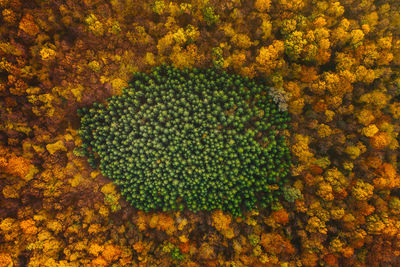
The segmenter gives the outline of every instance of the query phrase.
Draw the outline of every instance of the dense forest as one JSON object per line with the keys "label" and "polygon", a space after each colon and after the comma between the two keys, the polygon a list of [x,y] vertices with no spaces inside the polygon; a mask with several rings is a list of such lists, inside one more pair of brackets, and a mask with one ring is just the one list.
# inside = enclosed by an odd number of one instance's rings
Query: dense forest
{"label": "dense forest", "polygon": [[[395,0],[181,0],[0,0],[0,266],[273,266],[400,266],[400,176],[399,172],[400,90],[400,2]],[[161,65],[170,65],[181,70],[210,68],[249,79],[261,80],[273,89],[272,98],[291,118],[282,131],[292,162],[284,184],[268,186],[268,191],[280,191],[268,206],[246,210],[242,217],[220,208],[194,212],[189,209],[144,211],[133,207],[122,194],[121,187],[78,152],[84,142],[80,133],[81,119],[77,111],[122,95],[137,73],[150,73]]]}

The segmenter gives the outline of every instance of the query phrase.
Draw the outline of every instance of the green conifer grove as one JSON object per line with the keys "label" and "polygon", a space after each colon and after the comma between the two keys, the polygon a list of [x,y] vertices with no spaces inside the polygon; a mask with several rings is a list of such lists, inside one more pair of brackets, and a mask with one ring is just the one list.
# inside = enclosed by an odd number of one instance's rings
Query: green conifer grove
{"label": "green conifer grove", "polygon": [[147,211],[156,209],[169,210],[181,210],[186,207],[192,211],[220,209],[231,212],[235,216],[241,215],[244,209],[252,209],[258,206],[265,207],[281,194],[281,190],[271,190],[271,185],[278,185],[281,189],[289,172],[290,163],[290,154],[285,138],[281,132],[288,127],[289,116],[286,111],[281,111],[270,95],[268,87],[247,78],[212,69],[186,69],[182,70],[167,66],[156,67],[152,74],[135,73],[133,80],[120,96],[113,96],[103,104],[94,103],[92,107],[77,110],[81,117],[81,127],[79,132],[83,141],[81,150],[93,167],[99,165],[102,172],[120,186],[121,192],[134,207]]}

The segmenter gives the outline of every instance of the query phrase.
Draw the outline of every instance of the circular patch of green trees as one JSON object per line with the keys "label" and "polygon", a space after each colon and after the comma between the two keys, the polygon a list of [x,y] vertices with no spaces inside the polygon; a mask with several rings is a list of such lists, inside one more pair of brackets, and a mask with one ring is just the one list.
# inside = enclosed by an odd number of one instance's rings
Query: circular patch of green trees
{"label": "circular patch of green trees", "polygon": [[257,206],[265,207],[281,194],[281,190],[271,190],[271,185],[278,185],[280,189],[286,179],[291,164],[289,151],[285,138],[279,131],[288,128],[289,114],[285,111],[280,111],[277,104],[272,99],[267,86],[238,75],[233,75],[213,69],[179,69],[167,66],[156,67],[152,74],[135,73],[133,80],[120,96],[114,96],[108,99],[105,104],[94,103],[92,107],[77,110],[81,117],[81,127],[79,132],[83,142],[82,152],[93,166],[99,165],[103,174],[109,177],[121,188],[121,192],[134,207],[146,211],[157,209],[168,210],[181,210],[185,207],[192,211],[220,209],[231,212],[235,216],[241,215],[244,209],[252,209]]}

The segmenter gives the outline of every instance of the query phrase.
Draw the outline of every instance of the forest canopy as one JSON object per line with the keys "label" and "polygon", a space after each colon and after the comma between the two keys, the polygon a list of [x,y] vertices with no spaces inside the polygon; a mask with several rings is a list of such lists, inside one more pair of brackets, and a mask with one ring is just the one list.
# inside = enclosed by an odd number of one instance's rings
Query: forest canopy
{"label": "forest canopy", "polygon": [[[395,0],[136,0],[0,0],[0,266],[326,266],[400,266],[400,178],[399,173],[400,91],[400,1]],[[101,161],[102,148],[94,138],[87,147],[92,155],[95,146],[99,150],[90,165],[85,157],[80,157],[88,140],[80,137],[81,117],[76,114],[78,109],[111,111],[107,104],[125,103],[125,96],[148,89],[145,78],[162,65],[172,66],[180,71],[214,68],[246,83],[263,79],[270,113],[277,125],[288,124],[277,135],[265,133],[269,142],[277,141],[270,148],[254,143],[247,146],[256,151],[248,157],[255,162],[255,154],[282,144],[280,138],[285,137],[292,163],[285,183],[271,184],[272,177],[266,179],[271,200],[265,208],[243,209],[242,216],[233,216],[229,208],[195,212],[177,207],[168,211],[153,208],[148,212],[137,209],[128,202],[127,188],[114,172],[118,169]],[[219,119],[225,110],[206,112],[207,105],[203,102],[200,120]],[[99,131],[97,140],[108,140],[101,133],[124,133],[125,127],[112,132],[110,128]],[[120,152],[112,150],[103,155],[110,164],[117,158]],[[206,142],[220,143],[218,135],[207,130]],[[278,122],[286,109],[291,121]],[[252,195],[239,198],[253,205]],[[243,103],[243,98],[232,96],[235,104]],[[159,137],[185,139],[168,133]],[[92,126],[93,117],[89,117],[83,127]],[[257,173],[257,163],[250,163],[250,170]],[[138,145],[133,139],[121,148]],[[135,85],[135,73],[141,73],[139,84]],[[233,159],[227,171],[236,172]],[[135,199],[136,203],[150,203],[150,193],[146,201]],[[145,116],[153,114],[148,103]],[[146,133],[148,138],[154,133],[152,128]],[[240,153],[222,155],[224,159]],[[161,161],[140,166],[167,163]],[[241,117],[250,112],[244,108]],[[251,154],[243,149],[243,155]],[[97,125],[107,126],[103,121]]]}
{"label": "forest canopy", "polygon": [[82,117],[79,133],[83,142],[82,147],[77,149],[78,153],[89,156],[88,162],[95,168],[98,160],[103,175],[108,176],[121,188],[121,192],[132,205],[138,209],[148,211],[161,208],[165,211],[188,208],[193,211],[219,209],[230,212],[235,216],[242,215],[242,207],[252,210],[257,202],[263,207],[276,200],[281,191],[269,189],[277,186],[279,189],[286,181],[290,166],[290,153],[284,136],[277,134],[288,127],[289,112],[279,110],[278,104],[273,101],[271,89],[246,78],[211,69],[180,70],[172,67],[158,67],[149,75],[136,73],[128,87],[124,89],[122,95],[108,98],[105,105],[96,103],[91,107],[83,108],[78,110]]}

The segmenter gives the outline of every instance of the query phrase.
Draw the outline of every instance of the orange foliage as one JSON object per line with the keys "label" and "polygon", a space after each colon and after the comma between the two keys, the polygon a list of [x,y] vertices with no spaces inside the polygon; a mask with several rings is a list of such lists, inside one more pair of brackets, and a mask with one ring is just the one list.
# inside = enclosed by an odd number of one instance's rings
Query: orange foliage
{"label": "orange foliage", "polygon": [[301,256],[301,261],[304,266],[309,267],[317,266],[317,262],[319,259],[319,258],[315,253],[307,252],[303,252]]}
{"label": "orange foliage", "polygon": [[33,36],[37,35],[39,32],[39,28],[35,22],[34,21],[34,17],[30,14],[25,14],[23,18],[21,20],[19,25],[19,29],[23,30],[26,33]]}
{"label": "orange foliage", "polygon": [[386,148],[390,143],[391,142],[390,138],[387,133],[383,132],[379,132],[379,133],[370,138],[370,142],[373,147],[374,148],[378,150],[382,150]]}
{"label": "orange foliage", "polygon": [[27,220],[21,221],[20,226],[24,234],[31,235],[33,235],[37,233],[38,232],[38,228],[35,225],[35,221],[31,219]]}
{"label": "orange foliage", "polygon": [[166,231],[173,232],[175,231],[175,225],[174,227],[175,222],[174,219],[169,216],[161,214],[159,217],[157,228],[158,229],[162,231]]}
{"label": "orange foliage", "polygon": [[272,213],[272,216],[275,222],[276,222],[283,225],[287,224],[289,221],[289,214],[283,209],[281,209]]}
{"label": "orange foliage", "polygon": [[260,242],[261,244],[267,252],[275,254],[291,254],[295,252],[294,248],[293,247],[290,242],[290,241],[278,234],[270,233],[265,234],[263,233],[261,237],[261,241]]}
{"label": "orange foliage", "polygon": [[7,159],[3,157],[0,157],[0,167],[3,168],[8,173],[12,175],[17,176],[21,178],[25,178],[29,172],[32,166],[31,165],[31,161],[23,157],[11,156],[11,157]]}
{"label": "orange foliage", "polygon": [[332,254],[328,254],[324,256],[324,262],[329,266],[338,266],[338,260],[336,256]]}
{"label": "orange foliage", "polygon": [[102,253],[102,255],[107,262],[111,262],[117,260],[120,256],[122,252],[122,250],[118,247],[114,245],[110,244],[111,245],[106,245]]}
{"label": "orange foliage", "polygon": [[377,170],[378,178],[373,179],[374,185],[375,187],[379,189],[390,189],[395,188],[400,186],[400,180],[395,168],[390,164],[386,163],[385,163]]}
{"label": "orange foliage", "polygon": [[0,253],[0,266],[9,267],[10,267],[14,266],[11,256],[7,253]]}
{"label": "orange foliage", "polygon": [[106,260],[102,257],[100,257],[102,256],[98,257],[91,261],[91,266],[100,266],[100,267],[104,266],[104,267],[109,265]]}

